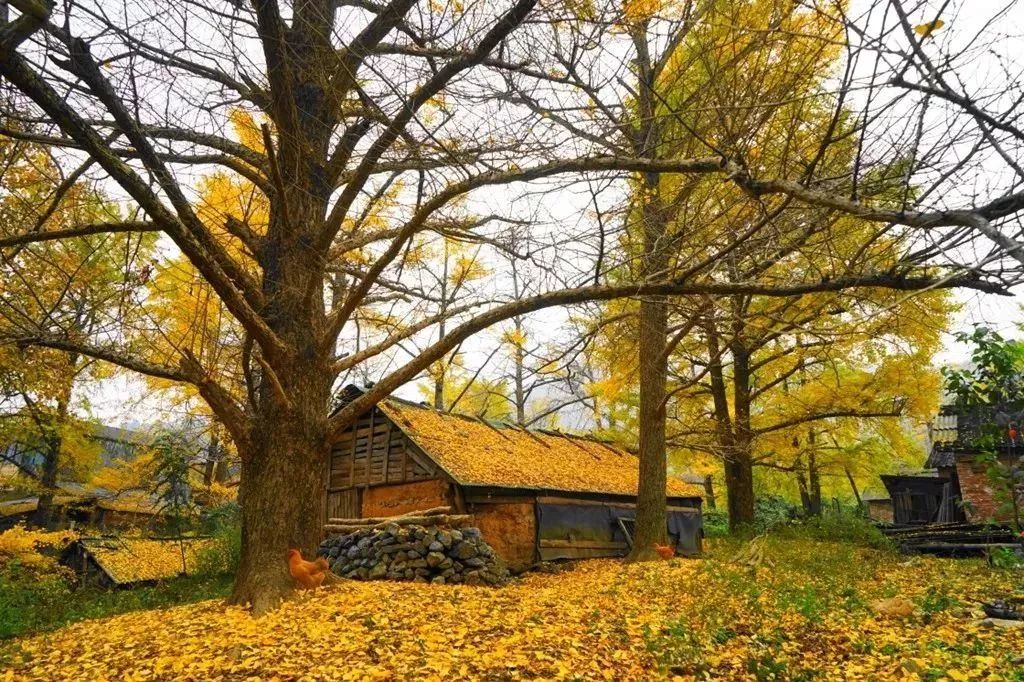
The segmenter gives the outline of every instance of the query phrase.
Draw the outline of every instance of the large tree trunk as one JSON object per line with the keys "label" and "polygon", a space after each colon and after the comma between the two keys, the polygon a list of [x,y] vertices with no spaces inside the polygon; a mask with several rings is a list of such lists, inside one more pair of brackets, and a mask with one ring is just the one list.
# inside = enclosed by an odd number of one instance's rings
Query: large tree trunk
{"label": "large tree trunk", "polygon": [[[749,438],[745,441],[740,439],[741,429],[733,423],[739,420],[738,412],[735,420],[730,412],[719,337],[714,314],[712,310],[705,325],[709,362],[708,369],[715,422],[715,437],[724,460],[725,482],[730,531],[734,531],[754,522],[754,502],[752,461]],[[734,410],[742,407],[734,404]]]}
{"label": "large tree trunk", "polygon": [[[39,482],[41,489],[38,499],[38,504],[32,520],[35,525],[44,528],[51,528],[54,523],[54,501],[57,491],[57,483],[60,466],[63,443],[61,428],[66,422],[69,410],[71,387],[70,381],[63,389],[57,403],[55,415],[51,418],[43,416],[40,423],[46,424],[44,438],[45,446],[44,459]],[[78,356],[71,353],[69,360],[72,367],[77,364]]]}
{"label": "large tree trunk", "polygon": [[803,468],[802,459],[798,458],[795,464],[795,475],[797,482],[804,517],[810,516],[812,507],[807,477]]}
{"label": "large tree trunk", "polygon": [[709,474],[704,477],[703,485],[706,499],[706,504],[707,508],[712,510],[716,509],[716,499],[713,484],[713,476]]}
{"label": "large tree trunk", "polygon": [[753,432],[751,426],[750,354],[742,343],[739,310],[744,303],[733,301],[737,309],[730,348],[733,359],[733,377],[734,429],[732,455],[726,465],[726,480],[728,499],[730,529],[735,530],[755,522],[754,510],[755,502],[753,483]]}
{"label": "large tree trunk", "polygon": [[[310,559],[320,542],[323,522],[323,481],[329,448],[328,421],[332,382],[331,364],[335,348],[323,338],[328,326],[324,298],[324,265],[315,252],[302,245],[313,240],[326,215],[328,194],[316,179],[323,171],[316,159],[322,159],[327,140],[315,154],[295,147],[288,135],[280,134],[280,166],[295,174],[285,179],[285,200],[272,202],[265,248],[261,254],[267,323],[289,350],[267,359],[257,357],[259,381],[247,444],[239,447],[242,463],[239,498],[242,520],[242,553],[231,602],[250,605],[255,614],[275,607],[294,589],[286,558],[287,549],[296,548]],[[308,141],[318,138],[306,130],[295,138]]]}
{"label": "large tree trunk", "polygon": [[[666,405],[668,314],[665,296],[649,296],[641,299],[639,313],[638,354],[640,379],[638,424],[639,434],[639,477],[635,536],[629,559],[634,560],[650,560],[658,557],[654,544],[667,544],[667,500]],[[643,248],[640,264],[640,278],[647,281],[664,277],[670,262],[669,244],[670,210],[662,195],[660,173],[643,173],[643,194],[638,206]],[[638,84],[638,118],[632,142],[634,152],[641,156],[657,157],[665,151],[662,147],[662,126],[656,114],[658,103],[653,96],[656,88],[655,77],[646,40],[646,25],[634,27],[632,38],[637,51],[635,61]]]}
{"label": "large tree trunk", "polygon": [[665,401],[667,374],[667,359],[664,352],[667,334],[667,311],[664,299],[645,300],[640,303],[640,329],[638,346],[640,362],[639,448],[639,484],[634,542],[630,557],[633,561],[657,558],[653,544],[667,544],[666,471],[666,428]]}
{"label": "large tree trunk", "polygon": [[749,451],[734,451],[731,459],[726,461],[725,472],[728,504],[729,524],[731,531],[736,531],[753,524],[755,520],[755,500],[753,482],[753,471],[752,462]]}
{"label": "large tree trunk", "polygon": [[322,503],[323,467],[326,461],[327,447],[323,432],[316,426],[323,423],[326,412],[322,408],[320,414],[269,419],[259,426],[250,452],[243,454],[241,484],[239,498],[242,520],[242,540],[241,561],[231,597],[232,603],[249,605],[256,614],[277,606],[293,589],[286,556],[288,549],[297,548],[309,559],[321,540],[323,517]]}

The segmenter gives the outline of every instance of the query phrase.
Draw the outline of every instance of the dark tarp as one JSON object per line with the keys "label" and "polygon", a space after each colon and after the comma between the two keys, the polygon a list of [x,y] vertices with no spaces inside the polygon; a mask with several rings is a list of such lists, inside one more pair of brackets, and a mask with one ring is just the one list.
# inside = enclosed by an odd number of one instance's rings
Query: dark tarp
{"label": "dark tarp", "polygon": [[[623,556],[630,550],[618,518],[635,520],[635,509],[630,507],[608,506],[595,501],[591,504],[537,503],[539,548],[541,560],[594,557]],[[701,548],[702,522],[700,509],[696,507],[680,511],[678,507],[668,512],[668,531],[670,539],[680,554],[698,554]]]}

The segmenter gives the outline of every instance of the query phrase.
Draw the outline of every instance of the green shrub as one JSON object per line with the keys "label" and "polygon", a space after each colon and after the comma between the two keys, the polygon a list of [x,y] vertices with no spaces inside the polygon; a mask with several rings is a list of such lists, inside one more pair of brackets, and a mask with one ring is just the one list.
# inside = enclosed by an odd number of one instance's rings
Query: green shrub
{"label": "green shrub", "polygon": [[797,507],[778,495],[765,495],[757,498],[754,511],[755,515],[755,530],[758,535],[777,529],[790,523],[798,517],[799,511]]}
{"label": "green shrub", "polygon": [[0,572],[0,640],[25,632],[38,629],[48,621],[49,615],[63,608],[70,594],[70,586],[62,575],[44,576],[32,576],[16,562],[9,562]]}
{"label": "green shrub", "polygon": [[842,514],[826,513],[819,517],[814,517],[796,522],[787,527],[784,532],[817,540],[845,542],[885,550],[892,549],[893,545],[871,521],[861,516],[850,514]]}
{"label": "green shrub", "polygon": [[198,574],[210,576],[229,574],[233,575],[237,570],[241,555],[241,528],[239,507],[234,501],[212,509],[204,515],[203,524],[206,531],[212,538],[211,544],[199,551],[198,560]]}
{"label": "green shrub", "polygon": [[31,577],[13,562],[0,571],[0,640],[31,633],[58,628],[72,622],[132,611],[170,606],[226,596],[229,590],[231,579],[227,576],[187,576],[133,588],[104,590],[99,588],[72,589],[70,582],[60,575]]}
{"label": "green shrub", "polygon": [[728,512],[723,509],[707,509],[702,512],[703,526],[705,537],[726,537],[729,533]]}

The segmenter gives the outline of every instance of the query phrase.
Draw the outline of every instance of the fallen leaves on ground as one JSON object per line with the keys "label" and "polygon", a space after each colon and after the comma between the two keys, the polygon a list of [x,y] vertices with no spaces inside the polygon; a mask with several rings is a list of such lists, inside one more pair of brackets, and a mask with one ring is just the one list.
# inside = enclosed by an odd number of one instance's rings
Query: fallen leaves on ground
{"label": "fallen leaves on ground", "polygon": [[57,570],[56,555],[78,536],[72,531],[67,530],[57,531],[44,531],[33,529],[28,529],[23,525],[19,524],[0,533],[0,570],[13,560],[26,570],[38,573]]}
{"label": "fallen leaves on ground", "polygon": [[[636,564],[607,560],[583,562],[567,573],[531,575],[503,589],[378,582],[345,582],[304,595],[258,620],[241,609],[210,602],[89,621],[14,642],[6,658],[15,664],[7,679],[214,680],[349,680],[556,679],[613,680],[674,679],[1024,680],[1024,629],[985,628],[971,612],[977,600],[1020,590],[1020,573],[987,569],[983,562],[904,557],[850,545],[770,538],[763,548],[773,564],[752,569],[729,561],[740,545],[718,544],[702,559]],[[905,618],[882,618],[870,608],[871,601],[898,598],[914,604],[914,612]]]}

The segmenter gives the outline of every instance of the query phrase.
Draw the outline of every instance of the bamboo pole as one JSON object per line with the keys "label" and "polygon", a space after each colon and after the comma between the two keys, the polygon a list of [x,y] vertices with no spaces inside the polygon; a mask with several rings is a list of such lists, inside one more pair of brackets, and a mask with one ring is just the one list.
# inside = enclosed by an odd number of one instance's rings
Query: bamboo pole
{"label": "bamboo pole", "polygon": [[335,525],[374,525],[400,519],[412,517],[427,517],[438,516],[449,514],[453,509],[449,506],[442,506],[419,511],[414,511],[399,515],[390,517],[346,518],[328,518],[328,524]]}
{"label": "bamboo pole", "polygon": [[458,526],[472,521],[472,515],[432,515],[430,516],[415,516],[395,517],[371,524],[353,524],[329,523],[324,526],[324,531],[336,533],[349,533],[367,530],[381,529],[393,523],[400,526],[413,525],[433,526],[440,525]]}

